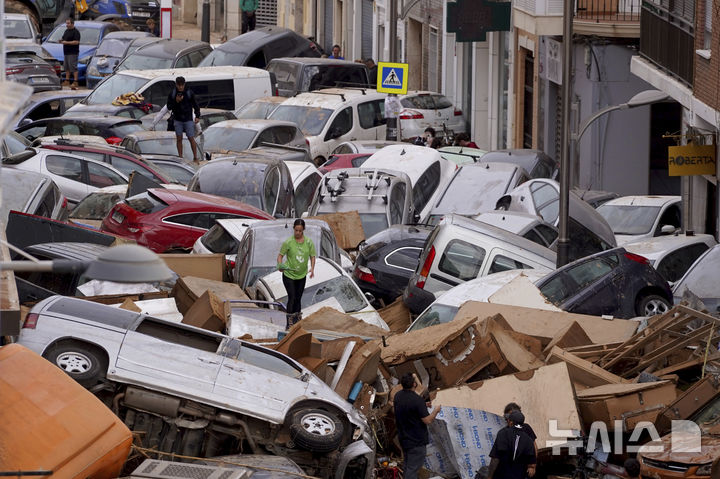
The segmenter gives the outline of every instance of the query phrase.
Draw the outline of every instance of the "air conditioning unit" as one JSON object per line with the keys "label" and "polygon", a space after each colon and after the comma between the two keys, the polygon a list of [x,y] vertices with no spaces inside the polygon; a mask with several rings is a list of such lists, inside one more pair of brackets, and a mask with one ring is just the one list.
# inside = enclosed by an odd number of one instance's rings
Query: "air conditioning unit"
{"label": "air conditioning unit", "polygon": [[247,468],[241,467],[187,464],[160,460],[153,460],[147,459],[133,471],[129,478],[176,479],[249,479],[254,471]]}

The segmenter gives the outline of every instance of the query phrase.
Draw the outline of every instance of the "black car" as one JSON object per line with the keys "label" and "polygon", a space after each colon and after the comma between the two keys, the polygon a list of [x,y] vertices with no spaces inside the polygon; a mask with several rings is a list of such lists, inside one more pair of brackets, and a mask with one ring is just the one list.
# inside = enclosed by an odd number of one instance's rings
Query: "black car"
{"label": "black car", "polygon": [[[145,110],[134,105],[93,104],[88,106],[79,102],[73,109],[61,116],[78,117],[88,117],[111,116],[124,117],[132,119],[141,119],[149,114]],[[154,106],[148,111],[156,112],[160,110],[159,106]]]}
{"label": "black car", "polygon": [[287,97],[291,97],[300,92],[312,91],[324,88],[339,87],[370,87],[369,71],[365,64],[335,59],[313,58],[275,58],[268,63],[267,70],[275,75],[278,87],[278,95]]}
{"label": "black car", "polygon": [[667,282],[652,266],[649,260],[644,257],[628,252],[623,248],[616,248],[577,260],[547,275],[535,283],[545,297],[551,302],[563,310],[574,313],[593,315],[608,315],[618,318],[630,318],[638,316],[650,316],[666,312],[673,303],[672,292]]}
{"label": "black car", "polygon": [[64,117],[39,120],[16,129],[15,131],[29,140],[33,140],[43,136],[89,135],[104,137],[109,144],[119,144],[126,135],[138,131],[143,130],[141,121],[118,116],[96,117]]}
{"label": "black car", "polygon": [[401,295],[416,267],[425,242],[433,228],[429,226],[411,225],[394,225],[389,228],[378,233],[363,241],[360,245],[353,272],[353,278],[363,292],[369,292],[378,300],[382,300],[385,304],[389,304]]}
{"label": "black car", "polygon": [[213,50],[209,43],[192,40],[170,39],[161,39],[138,48],[135,52],[125,57],[121,63],[116,67],[116,71],[129,70],[151,70],[177,68],[189,68],[198,66],[207,55]]}
{"label": "black car", "polygon": [[315,43],[291,30],[286,28],[273,26],[256,29],[229,40],[215,48],[198,66],[249,66],[264,69],[272,59],[282,57],[313,57],[317,58],[321,56],[320,52]]}
{"label": "black car", "polygon": [[246,203],[263,210],[277,218],[287,218],[294,217],[294,190],[290,171],[283,161],[252,155],[244,155],[230,156],[226,159],[216,159],[209,162],[200,168],[188,185],[188,190],[229,198]]}

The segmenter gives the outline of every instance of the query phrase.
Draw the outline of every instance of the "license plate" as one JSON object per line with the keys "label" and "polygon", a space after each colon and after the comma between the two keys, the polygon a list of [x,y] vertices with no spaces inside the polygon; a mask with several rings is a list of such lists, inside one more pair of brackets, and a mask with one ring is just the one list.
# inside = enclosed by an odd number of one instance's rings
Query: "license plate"
{"label": "license plate", "polygon": [[116,211],[112,214],[111,218],[118,223],[122,223],[124,221],[125,217],[122,213]]}
{"label": "license plate", "polygon": [[133,12],[133,16],[142,17],[150,17],[152,13],[148,12]]}
{"label": "license plate", "polygon": [[30,77],[30,82],[34,84],[45,84],[50,83],[50,79],[46,77]]}

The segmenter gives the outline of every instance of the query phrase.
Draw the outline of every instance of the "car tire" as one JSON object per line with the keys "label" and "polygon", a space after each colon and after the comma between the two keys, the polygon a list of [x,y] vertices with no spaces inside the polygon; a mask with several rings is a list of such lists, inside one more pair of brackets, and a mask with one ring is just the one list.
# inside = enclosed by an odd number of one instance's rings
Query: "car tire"
{"label": "car tire", "polygon": [[342,422],[334,413],[319,409],[310,409],[308,408],[299,410],[292,415],[290,430],[290,437],[297,447],[313,452],[322,453],[332,452],[340,446],[344,432],[344,427]]}
{"label": "car tire", "polygon": [[78,341],[68,341],[52,345],[42,356],[57,366],[77,382],[87,388],[94,386],[103,380],[106,375],[108,364],[107,357],[102,350],[95,346]]}
{"label": "car tire", "polygon": [[666,299],[661,296],[652,294],[639,298],[636,304],[636,314],[639,316],[652,316],[665,313],[673,306]]}

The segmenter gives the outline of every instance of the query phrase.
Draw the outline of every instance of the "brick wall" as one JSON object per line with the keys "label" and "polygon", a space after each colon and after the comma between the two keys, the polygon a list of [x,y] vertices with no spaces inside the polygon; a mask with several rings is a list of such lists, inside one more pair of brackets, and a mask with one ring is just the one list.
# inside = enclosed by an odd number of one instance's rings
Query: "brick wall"
{"label": "brick wall", "polygon": [[[694,52],[694,96],[714,109],[720,109],[720,54],[720,0],[714,0],[713,5],[712,30],[712,38],[709,46],[712,54],[710,59],[706,59]],[[697,0],[696,7],[695,49],[700,50],[704,48],[705,40],[705,22],[706,0]]]}

